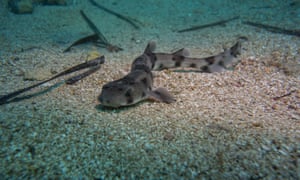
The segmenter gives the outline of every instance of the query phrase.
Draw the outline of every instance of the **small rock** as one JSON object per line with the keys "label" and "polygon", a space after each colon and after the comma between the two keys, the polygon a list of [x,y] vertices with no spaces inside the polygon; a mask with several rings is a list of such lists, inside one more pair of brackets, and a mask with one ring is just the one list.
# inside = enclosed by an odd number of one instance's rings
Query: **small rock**
{"label": "small rock", "polygon": [[172,132],[168,132],[164,135],[163,139],[168,141],[172,141],[175,137],[174,134],[170,133]]}
{"label": "small rock", "polygon": [[15,69],[13,72],[14,75],[19,76],[23,76],[24,74],[24,72],[23,71],[19,69]]}
{"label": "small rock", "polygon": [[8,6],[10,10],[14,13],[19,14],[23,14],[32,13],[33,11],[33,5],[31,0],[9,0],[8,2]]}
{"label": "small rock", "polygon": [[152,144],[148,143],[147,142],[144,146],[144,150],[147,152],[153,151],[154,147]]}
{"label": "small rock", "polygon": [[47,79],[51,77],[52,75],[50,71],[46,69],[40,68],[39,69],[29,70],[27,70],[24,74],[24,80],[30,80],[32,81],[37,80],[39,81]]}

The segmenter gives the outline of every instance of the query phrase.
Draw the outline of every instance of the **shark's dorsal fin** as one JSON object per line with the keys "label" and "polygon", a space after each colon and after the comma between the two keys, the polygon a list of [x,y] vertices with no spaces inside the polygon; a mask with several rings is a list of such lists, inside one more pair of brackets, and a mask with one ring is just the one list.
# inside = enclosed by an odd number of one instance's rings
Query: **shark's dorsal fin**
{"label": "shark's dorsal fin", "polygon": [[147,46],[144,51],[144,54],[154,53],[152,52],[154,51],[156,47],[156,43],[154,41],[150,41],[147,45]]}
{"label": "shark's dorsal fin", "polygon": [[172,53],[172,55],[179,56],[181,56],[188,57],[190,54],[189,50],[185,48],[181,48],[183,49],[180,49]]}

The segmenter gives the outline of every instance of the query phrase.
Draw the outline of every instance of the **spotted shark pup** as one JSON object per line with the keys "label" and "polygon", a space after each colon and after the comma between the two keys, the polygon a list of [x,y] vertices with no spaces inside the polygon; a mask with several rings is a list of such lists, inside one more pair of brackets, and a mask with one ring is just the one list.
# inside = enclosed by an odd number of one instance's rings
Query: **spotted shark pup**
{"label": "spotted shark pup", "polygon": [[153,86],[153,70],[159,70],[180,67],[187,67],[194,68],[201,72],[205,72],[209,73],[220,72],[233,68],[239,61],[236,56],[240,54],[241,48],[241,42],[246,39],[240,38],[235,45],[230,48],[225,50],[217,55],[203,58],[196,58],[188,57],[189,53],[187,49],[184,48],[172,53],[154,53],[155,47],[155,43],[151,42],[148,44],[143,54],[139,56],[133,61],[130,72],[122,78],[108,83],[102,87],[102,91],[98,98],[98,99],[103,106],[117,108],[123,106],[127,106],[132,105],[147,99],[150,99],[166,103],[176,102],[174,98],[166,89],[161,87],[154,89]]}

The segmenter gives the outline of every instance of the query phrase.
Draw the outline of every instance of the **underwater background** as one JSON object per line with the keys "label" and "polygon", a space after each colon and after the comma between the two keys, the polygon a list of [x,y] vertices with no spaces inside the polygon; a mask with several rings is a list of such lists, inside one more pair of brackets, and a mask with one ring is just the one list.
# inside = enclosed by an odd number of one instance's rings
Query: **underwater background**
{"label": "underwater background", "polygon": [[[2,0],[0,7],[0,99],[10,93],[46,80],[71,67],[104,55],[105,62],[98,71],[71,85],[64,82],[71,76],[57,78],[0,103],[0,174],[3,179],[210,179],[300,179],[300,31],[300,0],[213,0],[180,0],[85,0]],[[201,73],[193,71],[170,70],[156,71],[154,78],[154,87],[165,87],[175,96],[176,102],[169,104],[150,101],[144,101],[136,105],[115,109],[102,107],[97,100],[104,84],[122,77],[128,72],[134,59],[143,53],[148,41],[156,41],[156,52],[172,53],[181,48],[189,49],[191,57],[207,57],[217,54],[230,47],[241,37],[248,40],[242,44],[242,51],[238,58],[240,62],[233,70],[220,73]],[[83,13],[93,23],[97,30],[85,19]],[[96,30],[100,31],[97,37],[92,36]]]}

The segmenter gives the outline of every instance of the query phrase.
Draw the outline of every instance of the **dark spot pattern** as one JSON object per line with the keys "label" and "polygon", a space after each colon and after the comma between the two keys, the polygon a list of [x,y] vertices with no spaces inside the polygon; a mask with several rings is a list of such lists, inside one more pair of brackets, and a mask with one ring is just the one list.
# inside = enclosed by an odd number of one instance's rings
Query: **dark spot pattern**
{"label": "dark spot pattern", "polygon": [[208,66],[203,66],[202,68],[201,66],[201,71],[205,72],[209,72],[209,70]]}
{"label": "dark spot pattern", "polygon": [[133,98],[132,93],[133,93],[131,89],[129,89],[125,94],[126,99],[127,103],[128,104],[134,103],[133,102]]}
{"label": "dark spot pattern", "polygon": [[220,65],[222,67],[224,67],[224,61],[221,61],[217,64]]}
{"label": "dark spot pattern", "polygon": [[212,56],[205,59],[205,61],[210,65],[211,65],[215,62],[215,58],[216,57]]}
{"label": "dark spot pattern", "polygon": [[128,97],[132,97],[132,90],[130,88],[127,92],[126,90],[125,96]]}
{"label": "dark spot pattern", "polygon": [[159,70],[164,69],[164,65],[161,63],[159,66],[158,70],[159,68]]}
{"label": "dark spot pattern", "polygon": [[175,67],[180,67],[181,66],[181,62],[180,61],[176,61],[175,63]]}
{"label": "dark spot pattern", "polygon": [[129,104],[133,103],[133,97],[127,97],[126,101],[127,99],[127,104]]}
{"label": "dark spot pattern", "polygon": [[147,78],[144,78],[141,80],[145,87],[146,85],[147,87],[148,82],[147,84]]}
{"label": "dark spot pattern", "polygon": [[190,66],[192,68],[196,68],[196,64],[195,63],[191,63]]}
{"label": "dark spot pattern", "polygon": [[175,67],[180,67],[182,63],[184,60],[184,56],[173,56],[172,59],[175,63]]}
{"label": "dark spot pattern", "polygon": [[123,85],[129,84],[130,85],[134,85],[135,83],[134,79],[131,77],[127,75],[128,76],[123,77],[123,78],[116,81],[115,82],[116,84]]}

